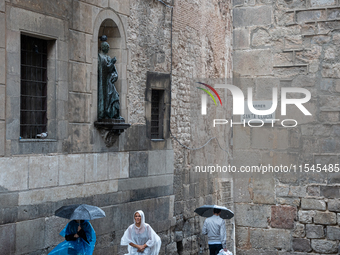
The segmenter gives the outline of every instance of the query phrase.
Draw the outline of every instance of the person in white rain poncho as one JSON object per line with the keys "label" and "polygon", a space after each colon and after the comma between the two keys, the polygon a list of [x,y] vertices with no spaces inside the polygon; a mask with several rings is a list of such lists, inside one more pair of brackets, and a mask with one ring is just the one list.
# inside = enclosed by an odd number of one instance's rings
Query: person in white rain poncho
{"label": "person in white rain poncho", "polygon": [[145,217],[143,211],[139,210],[134,213],[134,224],[130,225],[125,232],[121,240],[121,245],[128,245],[128,252],[130,253],[124,255],[158,255],[160,250],[161,244],[161,239],[151,227],[149,224],[145,223]]}

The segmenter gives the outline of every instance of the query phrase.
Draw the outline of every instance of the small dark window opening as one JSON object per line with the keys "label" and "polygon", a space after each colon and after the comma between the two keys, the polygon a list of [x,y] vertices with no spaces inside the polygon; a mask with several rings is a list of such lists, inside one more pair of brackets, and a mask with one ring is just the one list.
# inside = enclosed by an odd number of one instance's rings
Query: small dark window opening
{"label": "small dark window opening", "polygon": [[151,102],[151,139],[163,139],[163,127],[164,111],[163,107],[164,103],[163,95],[164,97],[164,90],[157,90],[153,89],[152,91]]}
{"label": "small dark window opening", "polygon": [[47,131],[47,41],[40,39],[24,35],[21,35],[21,80],[20,129],[20,136],[27,139],[36,138],[36,135]]}
{"label": "small dark window opening", "polygon": [[177,253],[180,255],[182,255],[183,251],[183,245],[182,241],[178,241],[180,242],[176,242]]}

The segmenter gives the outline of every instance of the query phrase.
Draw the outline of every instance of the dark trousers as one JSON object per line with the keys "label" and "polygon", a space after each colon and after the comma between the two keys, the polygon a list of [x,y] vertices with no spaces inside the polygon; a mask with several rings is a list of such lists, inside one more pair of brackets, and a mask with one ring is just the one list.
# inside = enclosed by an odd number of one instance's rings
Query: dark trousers
{"label": "dark trousers", "polygon": [[211,245],[209,244],[210,255],[217,255],[222,248],[223,250],[223,248],[222,244],[213,244]]}

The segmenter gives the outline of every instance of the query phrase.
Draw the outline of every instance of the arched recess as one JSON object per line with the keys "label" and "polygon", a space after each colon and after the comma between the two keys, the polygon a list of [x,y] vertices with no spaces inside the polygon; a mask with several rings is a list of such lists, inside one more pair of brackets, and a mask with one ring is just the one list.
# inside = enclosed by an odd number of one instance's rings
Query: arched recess
{"label": "arched recess", "polygon": [[123,22],[122,18],[112,10],[106,9],[99,13],[95,20],[93,34],[91,43],[92,59],[92,75],[91,79],[93,95],[92,106],[93,104],[91,115],[92,123],[97,121],[97,110],[98,88],[97,80],[98,70],[98,55],[100,43],[99,37],[105,34],[108,38],[107,42],[110,44],[109,56],[117,58],[116,66],[118,73],[118,80],[115,84],[120,97],[120,115],[125,118],[125,121],[128,122],[128,114],[126,101],[128,84],[127,83],[128,50],[126,44],[126,31],[125,26],[128,22]]}

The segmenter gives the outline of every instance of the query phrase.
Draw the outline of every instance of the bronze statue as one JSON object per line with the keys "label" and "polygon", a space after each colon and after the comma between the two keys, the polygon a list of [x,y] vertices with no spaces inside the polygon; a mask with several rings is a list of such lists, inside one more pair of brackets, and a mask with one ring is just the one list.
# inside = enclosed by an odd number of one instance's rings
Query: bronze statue
{"label": "bronze statue", "polygon": [[118,74],[117,70],[115,66],[116,61],[116,57],[111,59],[107,54],[110,47],[108,43],[106,42],[107,38],[106,36],[101,36],[101,53],[98,54],[98,120],[110,120],[115,119],[124,120],[120,115],[120,110],[119,95],[114,84],[118,79]]}

